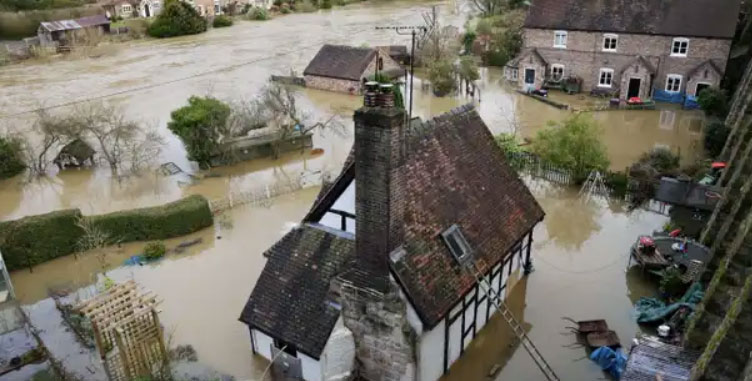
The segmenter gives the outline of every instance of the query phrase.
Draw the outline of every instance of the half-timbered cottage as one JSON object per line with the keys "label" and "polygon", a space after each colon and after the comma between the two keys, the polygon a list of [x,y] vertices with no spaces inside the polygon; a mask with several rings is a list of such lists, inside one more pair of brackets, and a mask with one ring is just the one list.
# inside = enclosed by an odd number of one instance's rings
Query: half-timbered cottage
{"label": "half-timbered cottage", "polygon": [[[446,374],[496,311],[489,298],[505,298],[530,267],[534,227],[543,219],[545,213],[508,163],[475,108],[467,105],[425,122],[415,121],[407,126],[404,110],[380,106],[360,108],[355,114],[355,144],[342,170],[334,182],[325,186],[305,219],[264,254],[269,259],[239,319],[248,325],[253,352],[274,361],[273,368],[289,377],[311,380],[343,380],[355,373],[366,380],[435,380]],[[476,279],[481,276],[494,290],[489,293]]]}

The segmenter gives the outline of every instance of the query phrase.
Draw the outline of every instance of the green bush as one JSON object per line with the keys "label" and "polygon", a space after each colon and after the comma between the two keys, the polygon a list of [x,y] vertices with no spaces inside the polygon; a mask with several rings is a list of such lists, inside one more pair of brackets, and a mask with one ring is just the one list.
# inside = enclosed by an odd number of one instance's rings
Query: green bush
{"label": "green bush", "polygon": [[532,145],[532,150],[543,160],[550,163],[556,167],[571,170],[574,174],[576,181],[584,180],[592,170],[605,171],[609,166],[609,162],[606,147],[602,140],[602,127],[588,114],[576,114],[565,119],[561,125],[550,122],[549,126],[537,133]]}
{"label": "green bush", "polygon": [[217,153],[220,144],[219,140],[223,135],[223,131],[226,127],[231,110],[228,105],[212,97],[193,97],[189,98],[188,105],[176,110],[171,113],[171,120],[168,124],[168,128],[182,140],[186,147],[190,159],[196,161],[204,168],[209,168],[211,157]]}
{"label": "green bush", "polygon": [[162,206],[128,210],[90,217],[92,225],[107,233],[116,242],[144,241],[159,239],[166,239],[191,233],[212,225],[213,221],[208,202],[203,196],[194,195]]}
{"label": "green bush", "polygon": [[504,66],[510,60],[516,56],[520,51],[522,47],[522,35],[520,30],[510,28],[498,33],[492,35],[491,42],[491,49],[484,58],[487,64],[493,66]]}
{"label": "green bush", "polygon": [[456,89],[456,83],[454,75],[455,74],[455,70],[451,62],[447,60],[439,60],[431,63],[429,66],[429,71],[428,76],[433,88],[434,95],[439,96],[445,96],[452,92]]}
{"label": "green bush", "polygon": [[0,179],[12,177],[22,172],[26,167],[23,160],[21,142],[16,139],[8,139],[0,137]]}
{"label": "green bush", "polygon": [[219,15],[214,18],[213,23],[213,27],[216,28],[224,27],[228,27],[233,25],[233,20],[231,17],[224,15]]}
{"label": "green bush", "polygon": [[280,8],[280,12],[283,14],[288,14],[291,12],[290,7],[288,3],[284,3]]}
{"label": "green bush", "polygon": [[248,19],[253,20],[260,21],[264,21],[269,19],[269,16],[267,10],[263,8],[259,7],[253,7],[249,12],[247,16]]}
{"label": "green bush", "polygon": [[67,255],[76,251],[78,241],[83,234],[83,229],[76,224],[81,216],[79,209],[58,211],[41,215],[25,217],[18,220],[0,223],[0,248],[9,271],[33,266],[61,256]]}
{"label": "green bush", "polygon": [[608,172],[605,177],[605,183],[615,196],[622,197],[626,195],[627,191],[629,178],[624,172]]}
{"label": "green bush", "polygon": [[19,269],[29,267],[76,252],[78,243],[85,233],[78,223],[81,218],[87,218],[93,227],[99,229],[110,237],[113,242],[145,241],[175,237],[191,233],[213,225],[213,218],[207,201],[203,196],[195,195],[162,206],[117,212],[99,216],[83,217],[78,209],[52,212],[47,214],[27,217],[14,221],[0,222],[0,248],[9,270]]}
{"label": "green bush", "polygon": [[196,34],[205,32],[207,28],[207,23],[205,19],[201,17],[193,6],[185,2],[178,0],[167,0],[162,11],[148,29],[148,34],[153,37],[162,38]]}
{"label": "green bush", "polygon": [[656,148],[643,154],[638,161],[638,163],[650,166],[655,169],[658,174],[671,174],[679,168],[680,163],[680,159],[678,155],[676,155],[666,148]]}
{"label": "green bush", "polygon": [[514,155],[512,154],[520,153],[525,151],[525,147],[521,146],[519,140],[515,134],[509,133],[501,133],[495,136],[495,140],[497,144],[507,156]]}
{"label": "green bush", "polygon": [[295,6],[294,10],[297,12],[308,13],[313,12],[317,10],[317,7],[310,1],[301,1],[299,4],[295,4]]}
{"label": "green bush", "polygon": [[460,59],[459,73],[462,78],[469,81],[477,81],[480,77],[479,70],[477,65],[473,57],[469,56],[465,56]]}
{"label": "green bush", "polygon": [[720,155],[730,131],[728,127],[721,121],[713,121],[705,128],[704,135],[704,147],[709,157],[714,158]]}
{"label": "green bush", "polygon": [[332,5],[331,0],[321,0],[319,4],[319,7],[322,9],[331,9],[332,7]]}
{"label": "green bush", "polygon": [[472,31],[467,31],[464,35],[462,41],[463,39],[463,43],[464,49],[466,54],[471,54],[474,42],[477,37],[476,33]]}
{"label": "green bush", "polygon": [[148,243],[144,249],[144,256],[147,260],[151,260],[158,259],[164,256],[166,252],[166,248],[164,243],[160,241],[155,241],[157,242],[152,242]]}
{"label": "green bush", "polygon": [[724,91],[718,88],[711,87],[702,90],[698,96],[697,101],[700,106],[707,115],[721,118],[725,118],[729,111],[728,97]]}

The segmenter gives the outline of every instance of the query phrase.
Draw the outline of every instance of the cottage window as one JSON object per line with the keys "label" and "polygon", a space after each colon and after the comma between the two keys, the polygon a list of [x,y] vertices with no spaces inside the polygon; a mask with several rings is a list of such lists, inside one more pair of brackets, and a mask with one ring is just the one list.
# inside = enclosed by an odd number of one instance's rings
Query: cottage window
{"label": "cottage window", "polygon": [[675,56],[686,57],[688,52],[689,39],[685,38],[674,38],[672,45],[671,56]]}
{"label": "cottage window", "polygon": [[606,34],[604,35],[603,46],[603,51],[612,52],[617,52],[618,36],[614,34]]}
{"label": "cottage window", "polygon": [[567,42],[567,32],[565,31],[555,31],[554,34],[554,44],[553,46],[557,48],[566,48]]}
{"label": "cottage window", "polygon": [[122,6],[121,4],[121,13],[131,13],[132,11],[131,5],[127,4],[123,4]]}
{"label": "cottage window", "polygon": [[613,77],[614,71],[613,69],[605,68],[601,68],[600,70],[599,77],[599,81],[598,86],[601,87],[612,87]]}
{"label": "cottage window", "polygon": [[513,69],[509,69],[509,79],[512,80],[518,80],[518,69],[516,68],[511,68]]}
{"label": "cottage window", "polygon": [[668,92],[677,93],[675,92],[680,92],[681,88],[682,78],[682,76],[677,74],[669,74],[667,77],[666,85],[665,90]]}
{"label": "cottage window", "polygon": [[471,259],[472,249],[457,225],[453,225],[442,233],[442,238],[453,256],[460,264],[464,264]]}
{"label": "cottage window", "polygon": [[551,67],[551,76],[552,80],[559,82],[563,77],[564,73],[564,65],[560,64],[553,64]]}
{"label": "cottage window", "polygon": [[214,7],[215,15],[221,15],[221,6],[219,0],[215,0],[214,3]]}

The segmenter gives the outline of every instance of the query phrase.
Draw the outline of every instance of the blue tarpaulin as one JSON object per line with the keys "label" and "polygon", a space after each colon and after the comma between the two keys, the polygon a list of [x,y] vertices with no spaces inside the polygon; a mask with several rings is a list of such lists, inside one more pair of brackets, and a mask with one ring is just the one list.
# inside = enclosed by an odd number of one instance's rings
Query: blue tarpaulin
{"label": "blue tarpaulin", "polygon": [[663,90],[658,89],[654,89],[653,94],[653,100],[656,101],[661,102],[676,103],[680,104],[684,103],[684,97],[681,93],[677,92],[670,92]]}
{"label": "blue tarpaulin", "polygon": [[699,109],[700,107],[699,103],[697,101],[697,97],[689,95],[687,95],[685,100],[683,106],[686,109]]}
{"label": "blue tarpaulin", "polygon": [[626,365],[627,358],[620,347],[615,350],[605,346],[598,348],[591,353],[590,358],[600,366],[602,370],[607,371],[614,379],[619,380]]}
{"label": "blue tarpaulin", "polygon": [[667,305],[661,300],[654,298],[640,298],[635,305],[635,309],[638,323],[647,323],[661,321],[672,314],[681,307],[687,307],[694,310],[696,304],[702,300],[704,294],[701,283],[694,283],[686,292],[682,298],[674,304]]}

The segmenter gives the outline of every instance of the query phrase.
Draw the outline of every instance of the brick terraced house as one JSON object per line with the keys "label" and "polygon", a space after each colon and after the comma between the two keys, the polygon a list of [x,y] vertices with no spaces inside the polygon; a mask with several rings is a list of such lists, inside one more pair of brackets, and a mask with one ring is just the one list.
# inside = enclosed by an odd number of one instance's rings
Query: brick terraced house
{"label": "brick terraced house", "polygon": [[396,77],[404,74],[404,70],[399,63],[392,58],[392,51],[396,52],[399,48],[395,46],[384,48],[368,48],[326,44],[322,47],[303,72],[306,87],[352,94],[360,94],[364,83],[368,78],[373,76],[377,71],[389,77]]}
{"label": "brick terraced house", "polygon": [[534,0],[524,24],[523,51],[506,65],[505,76],[523,90],[539,88],[547,81],[556,82],[571,76],[581,78],[584,91],[609,94],[624,100],[633,97],[648,98],[657,93],[669,96],[678,94],[695,96],[702,88],[719,86],[724,73],[739,14],[740,0]]}
{"label": "brick terraced house", "polygon": [[[239,318],[249,327],[253,353],[272,360],[275,373],[298,380],[346,380],[355,375],[364,380],[436,380],[445,375],[497,310],[488,302],[506,298],[530,269],[533,229],[544,217],[543,210],[509,164],[474,107],[464,106],[426,122],[415,121],[407,126],[404,109],[365,106],[355,112],[355,143],[343,169],[334,182],[325,186],[304,220],[266,252],[267,262]],[[489,293],[464,266],[474,263],[493,291]]]}

